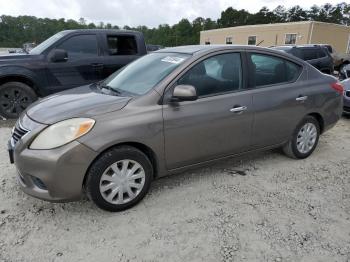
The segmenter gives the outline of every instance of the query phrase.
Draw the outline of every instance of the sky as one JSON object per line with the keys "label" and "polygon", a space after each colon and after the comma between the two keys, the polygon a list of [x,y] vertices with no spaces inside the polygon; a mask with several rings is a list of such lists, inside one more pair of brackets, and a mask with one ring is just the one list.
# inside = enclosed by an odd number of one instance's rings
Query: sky
{"label": "sky", "polygon": [[245,9],[251,12],[257,12],[264,6],[273,9],[280,4],[288,8],[295,5],[299,5],[304,8],[308,8],[315,4],[320,5],[327,3],[336,4],[345,0],[286,0],[282,1],[274,0],[248,0],[244,1],[240,0],[0,0],[0,15],[10,15],[14,16],[23,15],[30,15],[38,17],[58,18],[62,18],[78,20],[81,16],[89,22],[97,23],[102,22],[120,26],[128,25],[131,26],[145,25],[149,27],[156,27],[160,24],[168,24],[173,25],[183,18],[187,18],[191,21],[198,16],[215,19],[219,18],[222,11],[231,6],[237,9]]}

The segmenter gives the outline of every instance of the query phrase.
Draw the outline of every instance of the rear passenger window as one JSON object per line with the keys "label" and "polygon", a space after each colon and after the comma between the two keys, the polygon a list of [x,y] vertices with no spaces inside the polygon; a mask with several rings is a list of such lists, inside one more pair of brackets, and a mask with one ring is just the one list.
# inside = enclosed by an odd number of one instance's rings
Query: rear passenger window
{"label": "rear passenger window", "polygon": [[242,75],[241,58],[239,53],[232,53],[226,54],[218,55],[211,57],[199,63],[193,67],[187,72],[178,80],[178,84],[188,85],[192,85],[196,88],[197,94],[200,97],[213,95],[227,92],[231,92],[240,89],[242,86]]}
{"label": "rear passenger window", "polygon": [[138,53],[136,41],[134,36],[122,35],[108,35],[107,38],[107,42],[109,53],[109,55],[134,55]]}
{"label": "rear passenger window", "polygon": [[301,48],[302,58],[302,59],[306,61],[316,59],[318,58],[318,52],[316,48],[303,48],[302,50]]}
{"label": "rear passenger window", "polygon": [[286,69],[286,81],[289,82],[294,81],[299,77],[301,70],[301,66],[298,65],[294,63],[287,61],[285,61]]}
{"label": "rear passenger window", "polygon": [[268,55],[258,54],[251,54],[250,56],[253,67],[253,76],[252,74],[253,85],[257,87],[261,86],[272,85],[282,83],[290,82],[296,80],[300,74],[301,70],[301,66],[281,58]]}
{"label": "rear passenger window", "polygon": [[325,56],[327,55],[325,51],[326,50],[324,50],[320,48],[320,49],[317,50],[318,59],[319,58],[327,57]]}

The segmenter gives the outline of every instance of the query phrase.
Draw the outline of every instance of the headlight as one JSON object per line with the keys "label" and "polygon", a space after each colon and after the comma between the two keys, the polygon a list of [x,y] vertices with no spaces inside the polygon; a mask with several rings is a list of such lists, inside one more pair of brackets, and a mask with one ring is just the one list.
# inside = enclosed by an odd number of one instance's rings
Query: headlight
{"label": "headlight", "polygon": [[34,140],[30,145],[30,149],[51,149],[59,147],[72,141],[82,136],[90,131],[95,124],[95,120],[87,118],[74,118],[59,122],[48,127],[41,132]]}

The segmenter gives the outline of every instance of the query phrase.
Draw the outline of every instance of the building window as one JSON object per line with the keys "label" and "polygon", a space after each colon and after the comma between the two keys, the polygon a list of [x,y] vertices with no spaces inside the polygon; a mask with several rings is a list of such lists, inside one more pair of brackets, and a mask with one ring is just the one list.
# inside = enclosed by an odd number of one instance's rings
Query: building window
{"label": "building window", "polygon": [[292,45],[296,44],[297,34],[286,34],[285,39],[285,44],[288,45]]}
{"label": "building window", "polygon": [[232,44],[232,37],[226,37],[226,44]]}
{"label": "building window", "polygon": [[248,36],[248,45],[256,45],[256,36]]}

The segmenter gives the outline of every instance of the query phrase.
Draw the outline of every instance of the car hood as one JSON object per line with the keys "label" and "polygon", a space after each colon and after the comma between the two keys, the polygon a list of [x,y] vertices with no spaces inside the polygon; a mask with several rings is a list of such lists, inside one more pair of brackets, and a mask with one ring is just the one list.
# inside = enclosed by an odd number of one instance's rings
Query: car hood
{"label": "car hood", "polygon": [[119,110],[126,106],[127,104],[132,98],[128,97],[115,96],[102,93],[96,87],[90,86],[84,86],[72,89],[49,96],[31,105],[26,111],[28,116],[35,121],[45,124],[52,124],[62,120],[77,117],[91,117]]}
{"label": "car hood", "polygon": [[8,54],[0,55],[0,62],[1,64],[4,63],[16,61],[31,60],[36,59],[40,59],[40,55],[34,55],[23,53],[15,53],[13,54]]}

